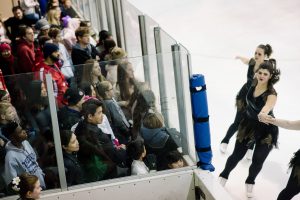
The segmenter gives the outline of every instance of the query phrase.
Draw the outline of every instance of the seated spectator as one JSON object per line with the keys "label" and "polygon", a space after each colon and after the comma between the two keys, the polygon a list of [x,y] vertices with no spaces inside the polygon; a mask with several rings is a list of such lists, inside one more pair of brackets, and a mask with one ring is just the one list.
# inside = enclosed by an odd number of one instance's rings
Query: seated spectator
{"label": "seated spectator", "polygon": [[42,171],[37,162],[37,158],[35,153],[33,149],[27,140],[27,135],[26,131],[22,129],[20,125],[15,122],[10,122],[2,129],[3,133],[11,140],[7,143],[6,147],[5,168],[4,173],[2,174],[7,185],[10,183],[13,178],[20,175],[25,172],[32,174],[37,176],[40,182],[42,187],[45,188],[44,175]]}
{"label": "seated spectator", "polygon": [[35,28],[38,32],[39,31],[38,35],[38,39],[40,36],[48,36],[49,31],[50,27],[50,25],[48,21],[44,18],[43,18],[39,20],[38,20],[36,24],[35,23]]}
{"label": "seated spectator", "polygon": [[61,21],[61,11],[60,7],[56,6],[54,6],[50,8],[47,13],[47,21],[49,22],[50,26],[50,28],[55,28],[62,29],[62,25],[60,19]]}
{"label": "seated spectator", "polygon": [[146,151],[143,140],[139,139],[137,140],[131,141],[127,146],[127,152],[131,159],[133,159],[133,161],[131,165],[131,175],[136,175],[147,174],[149,173],[149,169],[145,164],[143,161],[143,157],[144,159],[146,155]]}
{"label": "seated spectator", "polygon": [[132,119],[132,108],[133,104],[137,97],[139,91],[138,87],[143,85],[137,81],[134,76],[134,73],[133,68],[131,63],[126,61],[118,64],[117,69],[117,81],[115,91],[115,95],[116,99],[124,112],[127,119]]}
{"label": "seated spectator", "polygon": [[54,7],[60,7],[61,5],[59,0],[48,0],[47,8],[47,12],[48,11]]}
{"label": "seated spectator", "polygon": [[111,34],[112,33],[107,32],[109,31],[103,30],[99,32],[99,40],[96,46],[97,49],[100,54],[100,56],[105,49],[104,46],[104,41],[107,40],[113,40],[113,38]]}
{"label": "seated spectator", "polygon": [[5,102],[1,102],[0,105],[0,129],[8,123],[14,121],[20,122],[20,120],[18,116],[15,108],[11,103]]}
{"label": "seated spectator", "polygon": [[105,58],[110,59],[109,55],[111,51],[115,46],[116,48],[116,42],[112,39],[107,39],[103,41],[103,49],[101,53],[99,53],[100,61],[105,61]]}
{"label": "seated spectator", "polygon": [[40,195],[41,191],[42,190],[40,181],[38,176],[36,176],[25,172],[14,178],[11,181],[10,185],[12,186],[12,189],[19,193],[20,198],[18,199],[20,200],[24,200],[28,199],[35,200],[40,199]]}
{"label": "seated spectator", "polygon": [[79,143],[77,139],[75,134],[72,131],[68,130],[64,130],[60,132],[61,143],[63,152],[64,166],[66,170],[66,175],[67,185],[70,186],[84,183],[84,178],[83,171],[79,162],[77,158],[77,153],[79,150]]}
{"label": "seated spectator", "polygon": [[84,103],[83,110],[84,116],[84,120],[79,122],[78,126],[76,128],[75,133],[78,139],[80,147],[78,154],[78,158],[81,163],[85,173],[86,182],[90,182],[102,180],[115,170],[115,164],[112,160],[107,154],[104,149],[108,148],[112,149],[111,141],[107,135],[102,133],[102,131],[96,126],[102,122],[102,103],[97,100],[90,99]]}
{"label": "seated spectator", "polygon": [[71,130],[71,127],[80,121],[81,117],[82,105],[84,101],[84,92],[79,89],[75,87],[69,87],[71,88],[67,89],[65,95],[64,93],[64,98],[65,98],[68,104],[69,105],[62,107],[58,113],[58,117],[59,125],[62,130]]}
{"label": "seated spectator", "polygon": [[96,98],[96,93],[94,88],[93,85],[92,85],[88,82],[82,81],[79,87],[82,91],[83,90],[84,93],[87,98]]}
{"label": "seated spectator", "polygon": [[9,94],[7,90],[0,90],[0,103],[11,103],[11,99]]}
{"label": "seated spectator", "polygon": [[72,5],[72,1],[70,0],[64,0],[64,1],[61,8],[62,8],[62,15],[65,16],[70,16],[72,18],[79,18],[79,17],[74,9],[73,9]]}
{"label": "seated spectator", "polygon": [[62,18],[63,22],[63,27],[64,27],[61,33],[62,33],[62,36],[63,42],[69,53],[71,54],[72,48],[77,42],[76,35],[75,36],[75,31],[79,28],[80,22],[81,21],[77,18],[71,18],[68,16]]}
{"label": "seated spectator", "polygon": [[7,19],[4,23],[6,29],[6,33],[9,38],[12,42],[13,49],[15,50],[16,48],[16,38],[19,37],[20,37],[19,32],[20,32],[19,27],[22,25],[29,26],[29,27],[34,24],[35,24],[35,22],[29,19],[24,16],[21,7],[17,6],[16,6],[12,8],[12,11],[14,16]]}
{"label": "seated spectator", "polygon": [[64,94],[68,87],[68,83],[66,81],[64,76],[59,68],[56,63],[58,62],[60,58],[59,49],[57,45],[50,43],[46,43],[43,50],[45,61],[41,63],[39,67],[40,71],[40,79],[45,81],[44,76],[45,74],[50,73],[52,77],[53,81],[53,83],[54,93],[59,107],[62,107],[66,102],[63,97]]}
{"label": "seated spectator", "polygon": [[33,72],[35,72],[40,70],[39,67],[44,61],[44,56],[43,52],[44,46],[46,43],[52,43],[52,42],[51,38],[47,35],[48,36],[42,36],[38,37],[38,47],[36,48],[35,55],[35,68],[34,66]]}
{"label": "seated spectator", "polygon": [[113,128],[115,134],[122,144],[127,144],[130,138],[131,134],[131,125],[126,118],[122,110],[114,98],[114,93],[113,88],[110,82],[106,81],[104,81],[99,84],[98,90],[99,94],[103,97],[103,102],[105,106],[106,110],[106,114],[110,120],[112,128]]}
{"label": "seated spectator", "polygon": [[96,59],[96,57],[99,54],[95,47],[96,46],[94,46],[90,44],[90,40],[89,29],[85,27],[79,27],[76,31],[75,33],[77,41],[77,43],[73,46],[71,55],[72,59],[74,65],[83,64],[89,59]]}
{"label": "seated spectator", "polygon": [[87,82],[92,85],[94,90],[96,92],[96,96],[99,100],[100,99],[102,98],[98,92],[97,88],[100,82],[104,81],[105,79],[102,75],[99,64],[96,60],[92,59],[90,59],[86,61],[84,66],[77,66],[77,68],[76,69],[79,74],[77,79],[79,83],[82,82]]}
{"label": "seated spectator", "polygon": [[38,21],[40,17],[38,13],[36,13],[36,8],[39,8],[39,3],[37,1],[33,0],[21,0],[20,2],[20,6],[24,12],[25,17],[35,22],[37,22]]}
{"label": "seated spectator", "polygon": [[155,100],[155,96],[153,92],[153,91],[148,89],[148,90],[143,91],[139,94],[137,98],[136,103],[132,112],[133,114],[133,138],[135,138],[139,135],[142,122],[142,120],[150,108],[153,110],[156,110]]}
{"label": "seated spectator", "polygon": [[6,34],[6,32],[3,21],[2,20],[0,16],[0,42],[2,43],[6,43],[10,44],[11,42],[11,40],[9,40]]}
{"label": "seated spectator", "polygon": [[[6,141],[3,139],[1,133],[0,136],[0,171],[2,172],[4,171],[4,167],[6,151],[5,148],[7,141]],[[2,176],[0,174],[0,197],[6,196],[5,195],[7,192],[7,187],[4,180]]]}
{"label": "seated spectator", "polygon": [[15,74],[15,68],[14,70],[15,65],[14,64],[14,56],[12,54],[10,45],[6,43],[1,43],[0,46],[0,68],[3,74],[3,76],[11,75]]}
{"label": "seated spectator", "polygon": [[157,169],[160,170],[166,169],[167,164],[165,158],[167,154],[171,151],[177,150],[178,146],[177,145],[169,134],[167,130],[164,125],[164,122],[163,117],[160,113],[156,112],[151,109],[150,108],[146,114],[145,114],[140,131],[141,135],[144,140],[147,152],[152,154],[152,153],[156,155],[157,159]]}
{"label": "seated spectator", "polygon": [[32,128],[34,130],[38,133],[43,132],[51,127],[51,118],[49,105],[46,87],[44,83],[45,82],[43,82],[39,80],[34,80],[30,82],[29,88],[29,93],[27,97],[26,96],[27,102],[26,106],[27,104],[28,108],[24,114],[25,115],[27,120]]}
{"label": "seated spectator", "polygon": [[[105,67],[106,72],[107,72],[106,78],[109,82],[110,81],[114,88],[116,87],[116,84],[118,80],[118,70],[119,72],[118,65],[126,60],[122,59],[125,58],[127,55],[125,51],[121,48],[117,47],[114,47],[110,52],[110,54],[106,56],[105,60],[110,61]],[[132,72],[133,74],[133,71]]]}
{"label": "seated spectator", "polygon": [[80,25],[80,27],[84,27],[89,29],[89,35],[90,33],[89,40],[89,41],[91,45],[96,46],[97,44],[96,40],[95,37],[96,39],[96,34],[92,28],[91,26],[91,22],[89,21],[85,21],[81,20]]}
{"label": "seated spectator", "polygon": [[25,27],[20,29],[20,38],[21,38],[18,42],[17,49],[18,65],[18,69],[15,70],[19,73],[25,73],[32,72],[34,67],[35,67],[35,60],[34,41],[34,33],[32,28],[30,27]]}
{"label": "seated spectator", "polygon": [[171,169],[182,168],[184,165],[183,157],[182,157],[181,153],[180,153],[177,151],[170,151],[166,156],[166,162],[169,169]]}
{"label": "seated spectator", "polygon": [[70,78],[74,77],[73,69],[73,65],[71,57],[65,46],[62,43],[61,30],[57,28],[51,28],[49,32],[49,36],[52,40],[53,44],[54,44],[58,45],[60,54],[61,56],[62,63],[61,70],[67,80],[72,79]]}

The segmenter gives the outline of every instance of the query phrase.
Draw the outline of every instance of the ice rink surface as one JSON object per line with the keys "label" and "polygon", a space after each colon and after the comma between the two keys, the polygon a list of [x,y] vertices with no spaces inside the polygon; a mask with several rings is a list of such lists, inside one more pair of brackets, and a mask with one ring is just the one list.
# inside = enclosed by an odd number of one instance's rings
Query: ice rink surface
{"label": "ice rink surface", "polygon": [[[225,1],[217,0],[213,1],[195,0],[130,0],[135,6],[158,22],[163,29],[190,50],[192,57],[193,73],[200,73],[205,75],[209,107],[212,146],[214,155],[213,163],[217,170],[213,173],[216,178],[224,167],[227,158],[233,150],[235,135],[231,140],[228,147],[228,151],[225,155],[220,153],[219,144],[227,129],[234,119],[235,113],[235,97],[238,91],[246,80],[247,66],[233,58],[237,55],[252,57],[256,47],[260,44],[270,44],[274,50],[272,57],[277,59],[278,66],[281,70],[281,80],[275,86],[278,93],[278,100],[274,112],[276,117],[295,120],[300,118],[300,16],[300,0],[264,0],[240,1],[230,0]],[[256,180],[255,191],[255,200],[274,200],[286,184],[289,176],[288,169],[288,163],[293,154],[300,146],[300,131],[292,131],[280,129],[279,142],[279,149],[272,150]],[[251,161],[243,159],[232,172],[226,185],[226,190],[232,195],[233,199],[246,199],[244,183]],[[292,200],[300,199],[300,194]]]}

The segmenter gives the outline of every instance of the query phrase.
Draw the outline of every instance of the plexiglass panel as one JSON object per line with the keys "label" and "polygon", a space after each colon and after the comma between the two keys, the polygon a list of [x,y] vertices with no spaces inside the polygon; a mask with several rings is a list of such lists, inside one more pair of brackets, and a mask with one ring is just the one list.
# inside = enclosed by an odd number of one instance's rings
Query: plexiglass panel
{"label": "plexiglass panel", "polygon": [[126,49],[128,53],[129,56],[132,57],[141,56],[142,54],[140,37],[140,33],[138,16],[143,14],[139,11],[139,10],[127,1],[121,1],[123,8],[122,7],[123,14],[123,18],[125,35]]}
{"label": "plexiglass panel", "polygon": [[161,48],[162,54],[157,56],[161,56],[162,66],[157,66],[159,67],[163,67],[163,72],[165,79],[165,83],[167,84],[166,93],[166,98],[161,103],[167,102],[167,108],[169,111],[169,117],[168,121],[170,127],[174,127],[178,129],[179,129],[177,103],[175,85],[174,73],[173,64],[173,60],[171,50],[171,46],[177,43],[176,42],[173,38],[172,38],[164,31],[160,28],[160,36]]}
{"label": "plexiglass panel", "polygon": [[17,194],[12,188],[11,180],[16,177],[26,172],[37,176],[40,181],[41,185],[44,190],[59,188],[60,184],[58,176],[58,167],[56,157],[52,127],[46,81],[44,76],[41,76],[37,73],[22,74],[0,77],[1,81],[1,86],[0,91],[1,95],[0,108],[1,117],[0,122],[1,131],[0,136],[1,160],[1,182],[0,180],[1,193],[6,196]]}

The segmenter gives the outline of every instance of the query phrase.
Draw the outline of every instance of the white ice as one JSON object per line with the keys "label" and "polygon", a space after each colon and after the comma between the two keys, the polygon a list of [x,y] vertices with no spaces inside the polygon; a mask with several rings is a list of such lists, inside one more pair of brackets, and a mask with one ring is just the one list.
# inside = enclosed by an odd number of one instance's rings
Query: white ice
{"label": "white ice", "polygon": [[[246,79],[247,67],[234,58],[237,54],[251,58],[258,44],[271,44],[274,50],[273,57],[277,59],[278,65],[282,72],[280,83],[274,85],[278,93],[278,100],[274,112],[277,117],[294,120],[300,119],[300,37],[300,1],[296,0],[251,0],[228,0],[224,1],[218,0],[150,0],[130,0],[134,5],[157,21],[162,28],[190,50],[192,57],[193,73],[200,73],[205,75],[208,97],[213,154],[213,163],[217,170],[213,173],[216,178],[224,167],[227,158],[234,148],[235,135],[229,143],[228,153],[224,155],[219,152],[219,144],[227,129],[234,119],[235,113],[234,103],[236,94]],[[274,149],[270,154],[256,180],[255,190],[256,200],[273,200],[285,186],[289,176],[287,172],[289,161],[293,154],[300,146],[300,131],[291,131],[280,129],[279,144],[279,149]],[[244,182],[246,178],[250,161],[243,159],[232,172],[225,188],[231,194],[234,199],[246,199],[245,195]],[[300,194],[293,199],[300,199]]]}

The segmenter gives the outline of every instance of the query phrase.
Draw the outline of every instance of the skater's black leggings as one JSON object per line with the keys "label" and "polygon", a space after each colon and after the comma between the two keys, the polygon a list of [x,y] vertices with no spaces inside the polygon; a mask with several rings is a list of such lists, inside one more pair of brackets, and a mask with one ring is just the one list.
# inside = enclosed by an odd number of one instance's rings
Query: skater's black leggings
{"label": "skater's black leggings", "polygon": [[[232,123],[228,129],[228,130],[225,136],[221,142],[221,143],[225,143],[228,144],[229,142],[229,141],[234,134],[238,129],[240,123],[243,117],[243,112],[237,110],[234,122]],[[248,148],[253,150],[254,146],[255,143],[254,143],[248,147]]]}
{"label": "skater's black leggings", "polygon": [[295,167],[294,166],[290,176],[287,184],[285,188],[282,190],[277,198],[277,200],[289,200],[291,199],[300,192],[300,183],[298,183],[297,177],[294,176]]}
{"label": "skater's black leggings", "polygon": [[[255,179],[262,168],[263,164],[265,160],[269,154],[272,148],[272,145],[264,144],[260,144],[260,142],[258,142],[255,147],[253,155],[252,162],[249,169],[249,174],[245,182],[248,184],[255,184]],[[247,151],[248,147],[247,142],[248,144],[248,140],[244,140],[243,142],[236,141],[233,153],[229,157],[226,162],[225,169],[221,172],[220,176],[227,179],[231,171],[235,168],[239,161],[243,158]]]}
{"label": "skater's black leggings", "polygon": [[243,116],[243,112],[237,110],[236,115],[234,121],[230,126],[228,129],[228,130],[225,136],[221,142],[222,143],[226,143],[228,144],[230,139],[238,129],[238,127],[241,121]]}

